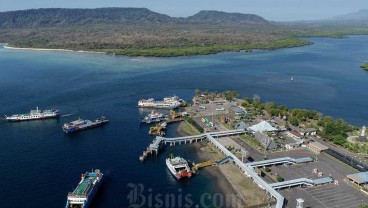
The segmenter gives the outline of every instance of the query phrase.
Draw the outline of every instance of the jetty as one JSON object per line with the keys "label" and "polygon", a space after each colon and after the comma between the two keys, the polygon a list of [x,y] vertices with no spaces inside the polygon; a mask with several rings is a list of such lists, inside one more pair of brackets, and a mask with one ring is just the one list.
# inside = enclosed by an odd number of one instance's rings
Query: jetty
{"label": "jetty", "polygon": [[159,153],[160,147],[168,145],[173,146],[183,144],[191,144],[195,142],[203,141],[204,139],[208,139],[208,136],[212,137],[220,137],[233,136],[243,134],[245,133],[245,130],[229,130],[227,131],[223,131],[206,133],[198,135],[181,137],[169,138],[158,136],[154,139],[152,143],[147,147],[147,150],[145,150],[140,158],[141,161],[144,161],[145,158],[151,155],[156,155]]}

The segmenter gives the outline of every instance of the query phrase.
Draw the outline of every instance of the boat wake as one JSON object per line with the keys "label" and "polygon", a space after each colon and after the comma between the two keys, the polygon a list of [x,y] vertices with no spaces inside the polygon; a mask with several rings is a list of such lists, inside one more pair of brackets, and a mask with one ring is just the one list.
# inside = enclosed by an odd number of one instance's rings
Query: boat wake
{"label": "boat wake", "polygon": [[69,113],[71,114],[66,114],[59,116],[62,117],[68,117],[75,114],[76,113]]}

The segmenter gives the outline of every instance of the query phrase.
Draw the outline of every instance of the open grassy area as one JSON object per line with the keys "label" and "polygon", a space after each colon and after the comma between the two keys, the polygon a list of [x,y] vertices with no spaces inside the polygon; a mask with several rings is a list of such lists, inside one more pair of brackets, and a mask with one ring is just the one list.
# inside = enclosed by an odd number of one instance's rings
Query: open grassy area
{"label": "open grassy area", "polygon": [[240,136],[242,139],[243,140],[248,144],[254,148],[256,150],[260,150],[258,151],[264,150],[264,149],[258,141],[257,139],[249,135],[240,135]]}
{"label": "open grassy area", "polygon": [[189,135],[196,135],[200,134],[200,132],[190,124],[186,121],[185,121],[180,124],[181,126],[180,131],[181,131],[186,134]]}

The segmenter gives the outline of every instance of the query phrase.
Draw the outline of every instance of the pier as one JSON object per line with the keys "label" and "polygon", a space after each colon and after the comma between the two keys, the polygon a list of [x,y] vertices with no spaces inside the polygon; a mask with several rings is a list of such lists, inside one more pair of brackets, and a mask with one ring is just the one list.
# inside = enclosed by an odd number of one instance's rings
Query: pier
{"label": "pier", "polygon": [[158,136],[156,136],[156,137],[139,158],[143,162],[148,156],[153,155],[157,155],[159,152],[160,147],[168,145],[172,146],[184,144],[191,144],[195,142],[203,141],[204,139],[208,139],[208,136],[215,137],[219,137],[232,136],[241,134],[245,134],[245,130],[229,130],[227,131],[213,132],[192,136],[169,138]]}

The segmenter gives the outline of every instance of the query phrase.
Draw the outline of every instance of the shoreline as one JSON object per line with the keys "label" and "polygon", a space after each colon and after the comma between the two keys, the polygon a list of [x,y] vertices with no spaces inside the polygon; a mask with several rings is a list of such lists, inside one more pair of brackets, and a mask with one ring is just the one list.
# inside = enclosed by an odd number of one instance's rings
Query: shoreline
{"label": "shoreline", "polygon": [[[210,177],[214,179],[215,186],[217,190],[216,189],[216,193],[217,191],[225,195],[237,195],[233,189],[232,191],[232,186],[230,182],[224,174],[218,167],[214,166],[200,170],[207,173]],[[204,151],[201,151],[201,148],[205,146],[201,143],[194,143],[189,147],[192,148],[196,151],[195,152],[196,156],[198,157],[200,161],[208,161],[213,159],[207,153],[206,155]],[[182,121],[179,125],[176,130],[176,133],[180,136],[188,136],[191,134],[186,133],[183,129],[183,125],[184,127],[186,121]],[[212,168],[212,171],[209,171],[208,168]],[[220,180],[223,179],[226,178],[226,180]]]}
{"label": "shoreline", "polygon": [[5,43],[3,47],[7,49],[23,50],[44,51],[51,51],[72,52],[95,53],[99,54],[114,55],[120,55],[130,57],[153,57],[160,58],[181,57],[194,56],[207,55],[211,55],[224,53],[231,52],[252,52],[257,50],[270,51],[281,49],[300,47],[305,46],[312,45],[313,43],[305,39],[301,38],[282,38],[269,43],[261,44],[235,45],[223,45],[199,46],[188,46],[165,48],[166,47],[146,48],[135,48],[101,49],[79,50],[65,49],[43,48],[19,47],[9,46],[9,43]]}
{"label": "shoreline", "polygon": [[3,44],[3,48],[13,50],[20,50],[37,51],[50,51],[65,52],[69,52],[86,53],[90,53],[103,54],[107,54],[104,52],[89,51],[79,50],[78,51],[67,49],[56,49],[38,48],[24,48],[8,46],[8,44],[6,43],[0,43]]}
{"label": "shoreline", "polygon": [[[234,185],[230,180],[220,168],[216,166],[212,166],[200,170],[201,172],[205,172],[214,182],[216,189],[215,191],[220,193],[224,195],[225,196],[236,196],[237,205],[242,207],[246,206],[246,201],[243,195],[238,191]],[[196,155],[201,162],[206,161],[212,161],[214,160],[213,156],[209,154],[205,150],[207,146],[203,141],[202,142],[190,144],[192,145],[189,147],[194,149]],[[176,130],[176,133],[180,136],[189,136],[192,134],[187,133],[183,128],[185,124],[186,121],[180,123]]]}

